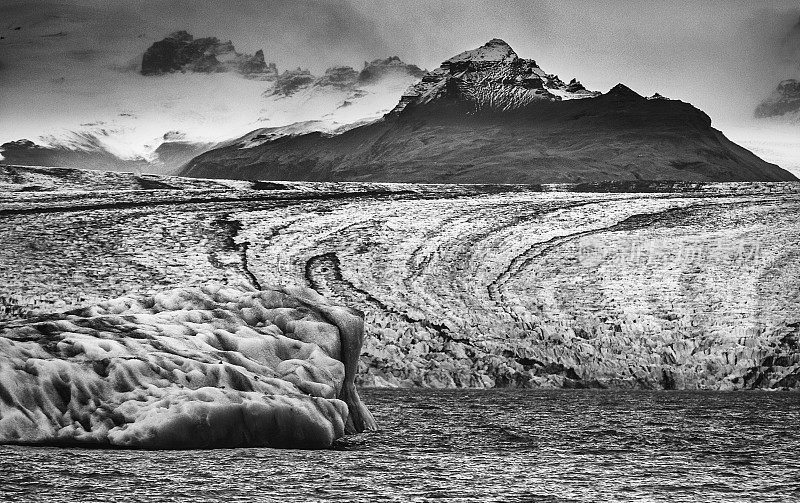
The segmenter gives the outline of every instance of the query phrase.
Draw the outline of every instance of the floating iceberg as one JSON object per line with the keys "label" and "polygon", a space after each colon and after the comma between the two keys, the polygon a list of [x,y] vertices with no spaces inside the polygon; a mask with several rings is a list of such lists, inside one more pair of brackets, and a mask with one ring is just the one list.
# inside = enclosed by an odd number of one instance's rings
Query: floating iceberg
{"label": "floating iceberg", "polygon": [[324,448],[346,433],[375,429],[375,422],[355,391],[354,380],[363,338],[363,317],[358,311],[331,305],[314,291],[303,288],[279,288],[256,291],[211,285],[198,288],[183,288],[148,296],[124,297],[66,313],[0,325],[0,443],[103,446],[152,449],[179,449],[256,446]]}

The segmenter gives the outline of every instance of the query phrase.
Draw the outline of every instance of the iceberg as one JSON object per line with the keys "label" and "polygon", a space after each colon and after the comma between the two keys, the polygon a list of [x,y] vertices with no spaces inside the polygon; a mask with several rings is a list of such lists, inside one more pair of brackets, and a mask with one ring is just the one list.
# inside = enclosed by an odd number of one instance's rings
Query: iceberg
{"label": "iceberg", "polygon": [[78,310],[0,325],[0,443],[65,446],[69,445],[153,449],[184,449],[249,447],[326,448],[343,435],[377,428],[374,420],[353,386],[364,333],[363,315],[359,311],[329,304],[326,299],[310,289],[299,287],[278,287],[261,290],[212,284],[194,288],[181,288],[149,295],[121,297]]}

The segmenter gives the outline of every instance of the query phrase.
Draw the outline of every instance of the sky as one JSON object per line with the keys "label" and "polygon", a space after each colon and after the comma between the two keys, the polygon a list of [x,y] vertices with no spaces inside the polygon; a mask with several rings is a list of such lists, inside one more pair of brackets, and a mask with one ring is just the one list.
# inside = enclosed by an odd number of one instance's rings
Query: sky
{"label": "sky", "polygon": [[717,121],[730,121],[751,116],[754,106],[784,78],[800,76],[800,27],[792,40],[786,36],[800,19],[800,5],[795,1],[704,0],[636,1],[572,0],[568,1],[492,0],[479,2],[374,0],[218,0],[76,0],[19,2],[0,0],[0,127],[0,131],[18,130],[25,133],[49,121],[62,122],[72,114],[85,118],[93,107],[113,102],[116,95],[138,100],[134,87],[142,53],[151,44],[175,30],[185,29],[197,37],[212,36],[233,41],[238,51],[250,53],[263,48],[267,62],[275,62],[280,69],[303,67],[320,74],[328,65],[345,64],[360,68],[364,61],[394,55],[429,70],[459,52],[476,47],[495,37],[505,39],[521,57],[535,59],[545,71],[559,75],[565,81],[577,76],[589,89],[605,91],[620,82],[647,96],[656,92],[697,105]]}

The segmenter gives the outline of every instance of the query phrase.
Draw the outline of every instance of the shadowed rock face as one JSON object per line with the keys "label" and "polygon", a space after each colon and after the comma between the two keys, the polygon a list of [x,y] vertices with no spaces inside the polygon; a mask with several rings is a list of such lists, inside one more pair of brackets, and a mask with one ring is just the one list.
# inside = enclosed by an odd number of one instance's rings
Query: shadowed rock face
{"label": "shadowed rock face", "polygon": [[326,447],[345,433],[376,429],[374,420],[353,387],[364,332],[362,313],[331,305],[317,293],[303,288],[250,291],[212,286],[167,291],[151,296],[122,298],[62,314],[0,326],[0,443],[63,445],[92,445],[153,449],[174,448],[178,449],[259,446],[306,448]]}
{"label": "shadowed rock face", "polygon": [[776,90],[757,107],[754,114],[756,118],[764,118],[784,116],[793,113],[800,113],[800,81],[792,79],[781,81]]}
{"label": "shadowed rock face", "polygon": [[277,76],[277,69],[275,63],[265,64],[263,51],[259,50],[253,55],[241,54],[236,51],[231,41],[223,42],[214,37],[196,39],[185,31],[177,31],[150,46],[143,55],[141,69],[142,75],[155,75],[176,72],[185,72],[214,73],[234,71],[248,77],[264,80],[274,80]]}

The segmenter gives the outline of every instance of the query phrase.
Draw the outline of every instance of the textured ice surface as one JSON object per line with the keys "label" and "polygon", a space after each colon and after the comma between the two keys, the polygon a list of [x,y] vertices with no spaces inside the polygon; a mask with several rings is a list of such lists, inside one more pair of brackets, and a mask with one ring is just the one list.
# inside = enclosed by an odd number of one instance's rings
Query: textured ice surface
{"label": "textured ice surface", "polygon": [[[210,280],[233,283],[256,279],[260,285],[293,283],[310,285],[332,302],[364,311],[366,336],[357,381],[365,385],[452,387],[520,386],[563,387],[588,386],[702,389],[793,388],[800,386],[799,202],[797,182],[712,184],[627,182],[535,187],[355,183],[254,182],[150,177],[143,181],[166,188],[141,190],[142,176],[84,171],[0,168],[0,242],[0,319],[11,320],[91,305],[101,298],[203,284]],[[34,190],[60,184],[65,190]]]}
{"label": "textured ice surface", "polygon": [[300,288],[257,291],[211,284],[198,288],[177,289],[148,296],[120,298],[62,314],[0,326],[0,443],[104,445],[137,448],[198,448],[247,446],[326,447],[346,432],[374,428],[374,422],[352,386],[363,335],[363,322],[359,312],[330,305],[314,291]]}

